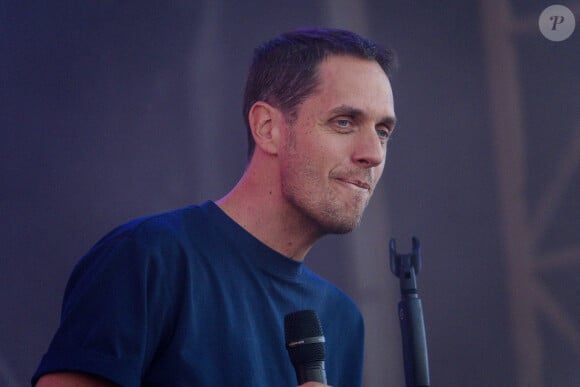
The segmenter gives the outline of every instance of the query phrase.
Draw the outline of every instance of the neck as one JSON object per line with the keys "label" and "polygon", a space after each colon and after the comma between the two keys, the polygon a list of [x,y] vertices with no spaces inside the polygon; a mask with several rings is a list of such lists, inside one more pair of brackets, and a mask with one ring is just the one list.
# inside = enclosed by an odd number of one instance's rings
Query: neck
{"label": "neck", "polygon": [[264,162],[255,162],[256,154],[239,182],[227,195],[215,202],[225,213],[251,234],[263,243],[281,254],[298,261],[302,261],[312,246],[322,235],[310,221],[297,213],[296,209],[284,200],[280,187],[280,179],[277,168],[259,168]]}

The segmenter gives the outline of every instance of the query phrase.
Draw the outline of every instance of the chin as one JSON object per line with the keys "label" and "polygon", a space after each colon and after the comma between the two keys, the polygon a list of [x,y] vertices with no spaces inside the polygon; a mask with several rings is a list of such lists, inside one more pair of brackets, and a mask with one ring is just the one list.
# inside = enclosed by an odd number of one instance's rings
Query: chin
{"label": "chin", "polygon": [[325,221],[321,222],[322,229],[323,229],[325,234],[345,234],[350,232],[354,230],[361,222],[362,214],[351,217],[346,217],[342,216],[338,217],[333,217],[330,219],[325,219]]}

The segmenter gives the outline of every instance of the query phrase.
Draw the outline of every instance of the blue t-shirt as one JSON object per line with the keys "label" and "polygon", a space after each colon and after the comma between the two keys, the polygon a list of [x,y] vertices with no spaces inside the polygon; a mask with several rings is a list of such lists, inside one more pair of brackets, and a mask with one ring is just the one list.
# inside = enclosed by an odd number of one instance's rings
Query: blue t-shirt
{"label": "blue t-shirt", "polygon": [[101,376],[123,386],[289,386],[297,386],[295,373],[285,349],[283,319],[287,313],[304,309],[314,309],[320,318],[326,339],[326,368],[328,383],[336,387],[361,386],[364,332],[361,314],[353,302],[333,285],[319,277],[304,265],[279,254],[255,238],[226,215],[215,203],[209,201],[203,204],[132,221],[114,230],[97,243],[75,267],[66,289],[60,325],[33,378],[33,384],[43,374],[61,371],[79,371]]}

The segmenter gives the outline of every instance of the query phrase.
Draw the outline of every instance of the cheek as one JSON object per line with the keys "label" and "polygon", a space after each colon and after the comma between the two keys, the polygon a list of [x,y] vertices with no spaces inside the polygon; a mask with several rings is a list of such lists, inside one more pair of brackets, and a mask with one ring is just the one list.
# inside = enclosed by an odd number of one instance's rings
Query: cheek
{"label": "cheek", "polygon": [[337,150],[330,148],[326,145],[316,144],[312,144],[302,155],[302,159],[304,163],[303,168],[312,176],[316,176],[319,180],[330,174],[331,170],[339,164],[333,155]]}
{"label": "cheek", "polygon": [[349,158],[352,152],[352,140],[343,135],[331,133],[319,133],[318,135],[314,135],[309,136],[309,142],[305,144],[312,159],[316,160],[321,164],[330,164],[339,162],[345,158]]}

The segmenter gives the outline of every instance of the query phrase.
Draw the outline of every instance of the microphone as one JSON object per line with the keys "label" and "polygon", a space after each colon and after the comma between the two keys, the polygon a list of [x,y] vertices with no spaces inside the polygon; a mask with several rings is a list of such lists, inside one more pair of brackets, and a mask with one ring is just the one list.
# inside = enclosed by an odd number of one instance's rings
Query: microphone
{"label": "microphone", "polygon": [[285,315],[284,321],[285,340],[290,359],[295,369],[297,380],[299,385],[303,384],[310,381],[327,384],[324,359],[325,359],[325,340],[319,319],[315,311],[311,310],[302,310]]}

